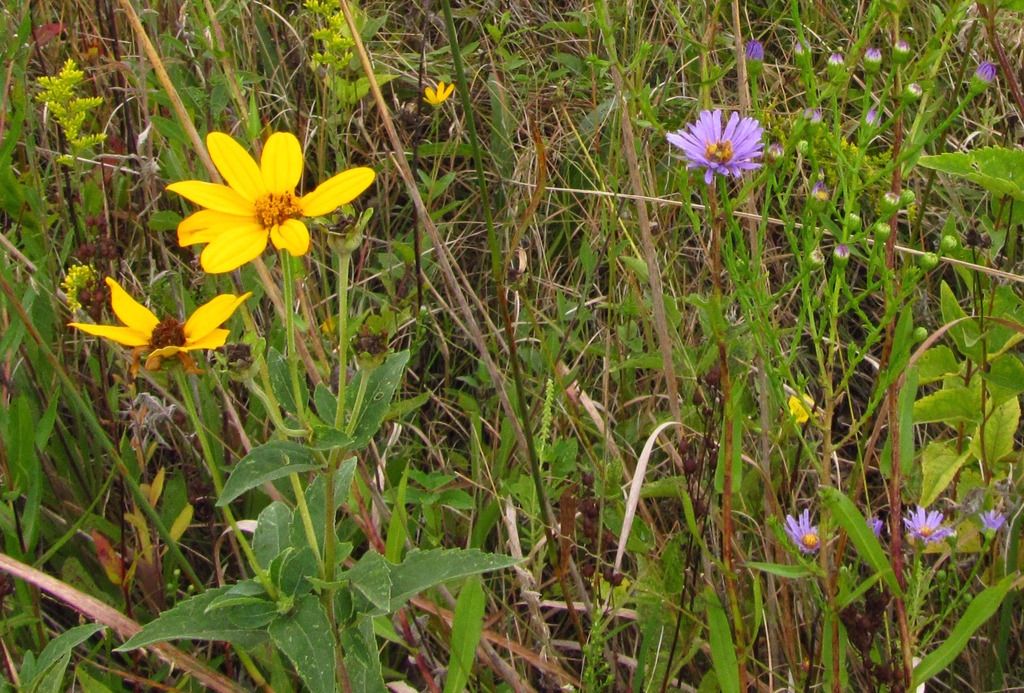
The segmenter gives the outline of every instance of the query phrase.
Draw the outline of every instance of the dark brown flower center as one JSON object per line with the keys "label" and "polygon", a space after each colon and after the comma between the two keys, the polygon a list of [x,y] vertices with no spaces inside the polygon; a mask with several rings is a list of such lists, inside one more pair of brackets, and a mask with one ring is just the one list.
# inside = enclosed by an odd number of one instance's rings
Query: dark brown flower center
{"label": "dark brown flower center", "polygon": [[730,161],[734,156],[733,146],[730,140],[710,143],[706,146],[705,153],[706,158],[711,161],[724,164]]}
{"label": "dark brown flower center", "polygon": [[301,207],[295,195],[289,192],[282,193],[270,193],[258,199],[254,203],[256,217],[265,228],[269,229],[276,225],[280,225],[289,219],[301,216]]}
{"label": "dark brown flower center", "polygon": [[174,318],[168,317],[159,323],[153,330],[150,340],[150,346],[156,349],[171,346],[184,346],[186,343],[186,337],[184,331],[184,324]]}

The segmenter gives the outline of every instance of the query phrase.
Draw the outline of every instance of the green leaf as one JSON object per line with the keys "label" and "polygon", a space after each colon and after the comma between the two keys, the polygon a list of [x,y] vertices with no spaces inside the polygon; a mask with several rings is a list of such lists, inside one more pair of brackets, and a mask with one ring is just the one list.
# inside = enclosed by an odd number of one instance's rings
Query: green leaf
{"label": "green leaf", "polygon": [[622,254],[617,259],[624,264],[640,281],[645,282],[649,281],[649,276],[648,267],[645,261],[639,258],[629,255]]}
{"label": "green leaf", "polygon": [[945,345],[936,345],[925,351],[917,362],[919,377],[919,384],[925,384],[939,380],[948,375],[957,374],[960,369],[960,363],[950,348]]}
{"label": "green leaf", "polygon": [[884,550],[867,523],[866,519],[857,509],[851,500],[837,489],[826,487],[819,490],[823,504],[833,518],[847,534],[863,560],[883,578],[893,595],[903,595],[901,589]]}
{"label": "green leaf", "polygon": [[437,549],[422,551],[414,549],[406,557],[402,563],[392,569],[393,589],[391,611],[396,610],[410,598],[429,588],[451,580],[509,567],[517,563],[516,559],[506,556],[485,553],[475,549]]}
{"label": "green leaf", "polygon": [[348,430],[352,431],[352,449],[357,450],[366,446],[379,429],[387,413],[395,392],[402,378],[403,372],[410,355],[407,350],[392,355],[380,366],[371,370],[361,370],[358,377],[346,387],[346,404],[349,415],[355,415],[355,421],[349,423]]}
{"label": "green leaf", "polygon": [[1015,353],[1005,353],[989,362],[989,369],[983,376],[985,381],[990,385],[992,398],[997,405],[1012,397],[1016,397],[1024,391],[1024,364]]}
{"label": "green leaf", "polygon": [[318,383],[314,391],[314,404],[318,415],[320,419],[330,425],[333,425],[336,416],[337,404],[337,396],[323,383]]}
{"label": "green leaf", "polygon": [[920,157],[918,163],[922,166],[972,181],[997,196],[1009,196],[1024,202],[1024,151],[1016,148],[994,147],[986,147],[968,152],[953,152],[936,155]]}
{"label": "green leaf", "polygon": [[28,693],[57,693],[62,690],[62,682],[74,648],[102,630],[104,626],[97,624],[85,624],[67,630],[49,642],[31,665],[32,673],[31,680],[25,682],[26,671],[22,671],[22,690]]}
{"label": "green leaf", "polygon": [[940,646],[922,658],[913,671],[911,689],[916,689],[934,676],[945,670],[968,644],[974,632],[984,624],[997,610],[1018,576],[1014,574],[1005,577],[997,584],[984,590],[974,597],[949,635],[944,638]]}
{"label": "green leaf", "polygon": [[345,433],[331,426],[314,426],[313,431],[314,435],[311,447],[316,450],[323,451],[327,451],[337,449],[342,449],[347,450],[353,447],[353,439]]}
{"label": "green leaf", "polygon": [[376,614],[385,614],[391,612],[391,596],[393,589],[392,576],[392,565],[380,554],[375,551],[367,551],[357,562],[353,568],[341,574],[340,578],[349,580],[351,586],[366,598],[376,609]]}
{"label": "green leaf", "polygon": [[200,640],[222,640],[244,647],[253,647],[263,639],[263,633],[258,630],[234,625],[228,616],[234,608],[245,609],[244,605],[207,612],[208,607],[223,595],[229,592],[233,587],[222,587],[208,590],[201,594],[178,603],[144,626],[142,630],[114,651],[123,652],[128,651],[154,643],[184,638]]}
{"label": "green leaf", "polygon": [[346,668],[353,690],[368,693],[385,693],[386,689],[383,678],[376,639],[374,634],[372,618],[367,615],[358,619],[354,625],[344,628],[340,635]]}
{"label": "green leaf", "polygon": [[[971,320],[964,320],[950,329],[948,333],[953,340],[961,354],[971,359],[976,363],[980,362],[979,330],[976,322]],[[948,323],[967,317],[967,315],[959,304],[955,295],[947,283],[943,281],[940,285],[940,306],[943,322]]]}
{"label": "green leaf", "polygon": [[[273,393],[284,410],[296,415],[297,409],[293,392],[288,360],[272,346],[268,351],[267,360],[268,372]],[[304,377],[299,379],[300,395],[303,399],[304,407],[308,397],[308,389]]]}
{"label": "green leaf", "polygon": [[262,510],[257,519],[257,525],[252,544],[257,560],[261,567],[266,568],[275,557],[279,555],[284,548],[289,545],[290,528],[292,521],[292,512],[284,502],[275,501]]}
{"label": "green leaf", "polygon": [[761,562],[747,562],[743,565],[747,567],[788,579],[794,579],[813,576],[815,573],[808,567],[804,565],[792,565]]}
{"label": "green leaf", "polygon": [[281,568],[278,586],[283,594],[297,597],[308,593],[312,586],[307,579],[317,574],[317,557],[308,545],[299,550],[287,555]]}
{"label": "green leaf", "polygon": [[936,441],[927,445],[922,454],[922,485],[919,503],[922,507],[929,507],[948,486],[969,456],[968,452],[958,453],[948,441]]}
{"label": "green leaf", "polygon": [[443,693],[455,693],[463,691],[470,678],[475,657],[475,652],[482,632],[485,610],[485,596],[481,581],[475,577],[467,580],[459,596],[453,617],[450,656],[447,670],[448,674]]}
{"label": "green leaf", "polygon": [[[326,475],[318,475],[305,490],[305,497],[318,547],[324,547],[324,531],[326,523],[325,498],[326,482]],[[341,463],[335,477],[334,493],[335,507],[339,508],[348,501],[349,492],[355,469],[356,462],[355,458],[349,458]],[[290,545],[298,547],[307,545],[308,541],[300,512],[294,512],[290,535]]]}
{"label": "green leaf", "polygon": [[712,663],[718,682],[719,690],[728,693],[739,693],[740,689],[738,666],[736,651],[731,632],[731,627],[724,610],[716,593],[710,587],[705,590],[704,599],[706,606],[708,633],[708,642],[710,646]]}
{"label": "green leaf", "polygon": [[971,453],[978,459],[984,461],[986,465],[990,465],[1001,460],[1011,454],[1014,449],[1014,438],[1019,424],[1021,412],[1018,398],[1011,398],[995,408],[987,418],[976,429],[969,448]]}
{"label": "green leaf", "polygon": [[969,387],[959,386],[950,386],[918,399],[913,406],[913,419],[915,424],[942,422],[954,427],[958,423],[976,423],[980,420],[981,406],[981,389],[973,384]]}
{"label": "green leaf", "polygon": [[316,461],[310,448],[292,441],[271,441],[252,450],[234,466],[217,503],[218,506],[225,506],[245,492],[262,484],[292,474],[318,469],[323,466]]}
{"label": "green leaf", "polygon": [[311,595],[307,595],[298,600],[292,612],[271,622],[268,628],[269,635],[277,648],[286,655],[309,690],[315,693],[334,693],[336,689],[335,674],[335,642],[329,620],[319,599]]}

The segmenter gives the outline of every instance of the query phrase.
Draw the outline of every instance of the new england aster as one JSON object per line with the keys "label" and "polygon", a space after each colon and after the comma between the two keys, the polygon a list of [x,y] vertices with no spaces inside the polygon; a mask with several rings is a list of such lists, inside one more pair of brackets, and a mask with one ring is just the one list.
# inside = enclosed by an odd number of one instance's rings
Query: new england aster
{"label": "new england aster", "polygon": [[762,138],[763,130],[758,121],[749,117],[742,117],[737,113],[733,112],[723,130],[721,110],[709,111],[705,110],[700,113],[696,122],[679,131],[667,135],[668,142],[682,150],[687,162],[687,169],[701,168],[705,170],[704,183],[710,184],[715,173],[739,177],[743,171],[759,168],[763,145]]}

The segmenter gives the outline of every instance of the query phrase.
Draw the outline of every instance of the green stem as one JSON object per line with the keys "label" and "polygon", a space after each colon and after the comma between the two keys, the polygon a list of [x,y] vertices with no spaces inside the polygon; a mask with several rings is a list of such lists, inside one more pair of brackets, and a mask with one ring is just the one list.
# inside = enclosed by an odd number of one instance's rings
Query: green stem
{"label": "green stem", "polygon": [[294,260],[288,251],[282,250],[280,256],[283,273],[283,288],[285,311],[287,354],[288,365],[296,416],[301,426],[305,426],[306,417],[305,412],[306,403],[302,394],[299,371],[299,359],[296,343],[294,309],[293,311],[295,275]]}
{"label": "green stem", "polygon": [[[191,387],[180,368],[174,367],[174,374],[186,412],[199,440],[204,461],[212,479],[217,497],[221,497],[224,485],[222,473],[217,464],[207,435],[205,426],[200,417]],[[276,600],[276,589],[266,572],[262,569],[245,535],[239,528],[236,520],[229,506],[225,505],[221,509],[223,514],[257,579],[271,598]]]}
{"label": "green stem", "polygon": [[303,487],[296,473],[289,474],[289,480],[296,499],[296,506],[301,518],[305,534],[309,545],[312,549],[317,558],[318,563],[323,567],[323,559],[320,554],[319,545],[315,532],[311,515],[306,501]]}

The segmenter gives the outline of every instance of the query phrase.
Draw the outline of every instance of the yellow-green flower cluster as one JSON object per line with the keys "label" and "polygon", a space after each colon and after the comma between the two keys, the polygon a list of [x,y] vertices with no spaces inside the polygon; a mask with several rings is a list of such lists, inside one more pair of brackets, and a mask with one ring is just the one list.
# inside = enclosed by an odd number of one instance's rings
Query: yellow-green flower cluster
{"label": "yellow-green flower cluster", "polygon": [[306,0],[303,7],[314,16],[321,27],[313,31],[312,36],[320,44],[321,49],[313,53],[312,62],[315,67],[325,67],[340,69],[346,68],[352,59],[355,45],[337,0]]}
{"label": "yellow-green flower cluster", "polygon": [[76,312],[82,308],[81,304],[78,299],[81,290],[97,282],[99,277],[95,269],[89,265],[77,264],[70,267],[60,285],[67,297],[67,306],[72,313]]}
{"label": "yellow-green flower cluster", "polygon": [[38,83],[42,90],[35,98],[38,102],[43,103],[56,121],[64,131],[71,151],[71,156],[64,155],[59,159],[65,163],[70,162],[71,158],[104,142],[106,137],[104,133],[90,134],[83,134],[83,125],[93,110],[104,102],[100,97],[79,97],[79,90],[85,78],[84,72],[78,68],[74,60],[68,59],[58,75],[39,77]]}

